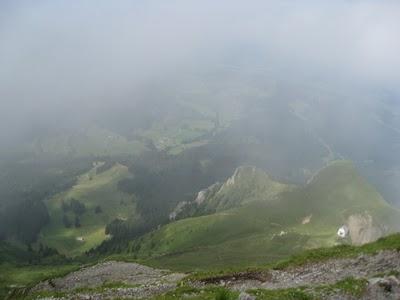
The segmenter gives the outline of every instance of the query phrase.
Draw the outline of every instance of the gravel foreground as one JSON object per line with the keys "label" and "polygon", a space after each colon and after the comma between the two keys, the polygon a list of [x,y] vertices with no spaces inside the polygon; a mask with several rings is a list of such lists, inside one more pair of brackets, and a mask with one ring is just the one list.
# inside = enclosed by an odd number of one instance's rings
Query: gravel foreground
{"label": "gravel foreground", "polygon": [[[307,292],[314,295],[314,288],[322,286],[332,285],[347,278],[366,279],[367,283],[366,289],[363,294],[359,297],[344,294],[340,291],[331,290],[328,294],[323,294],[321,299],[369,299],[373,300],[378,299],[387,299],[400,300],[400,252],[396,251],[382,251],[375,255],[361,255],[355,258],[341,259],[334,259],[322,262],[308,264],[304,266],[291,268],[284,270],[270,270],[265,276],[265,280],[247,279],[242,276],[239,278],[226,278],[213,283],[221,285],[233,290],[239,291],[243,296],[248,290],[257,289],[261,289],[272,290],[305,287]],[[255,299],[249,296],[242,298],[250,300]],[[315,297],[319,299],[321,295]]]}
{"label": "gravel foreground", "polygon": [[[100,299],[129,298],[145,299],[175,289],[178,282],[187,275],[179,273],[174,273],[164,270],[156,269],[138,264],[124,262],[111,261],[84,268],[78,271],[73,272],[64,277],[48,280],[37,285],[31,292],[46,291],[71,293],[69,295],[58,299],[91,299],[95,300]],[[101,288],[106,284],[112,283],[117,284],[115,288]],[[56,299],[54,298],[38,298],[41,299]]]}
{"label": "gravel foreground", "polygon": [[388,274],[392,271],[400,271],[400,253],[396,251],[382,251],[373,256],[361,255],[356,258],[346,259],[336,259],[318,263],[310,264],[300,267],[292,268],[285,270],[273,270],[269,271],[269,276],[268,280],[263,282],[256,280],[243,280],[233,281],[228,284],[230,288],[243,291],[252,288],[272,289],[293,288],[303,286],[316,286],[329,284],[333,284],[338,281],[343,280],[349,277],[358,278],[364,278],[368,279],[378,275]]}
{"label": "gravel foreground", "polygon": [[[209,286],[221,286],[239,292],[239,299],[255,300],[255,296],[248,294],[249,291],[255,289],[270,290],[307,287],[306,291],[312,295],[315,287],[331,285],[347,278],[366,279],[367,283],[365,290],[360,296],[348,295],[339,290],[331,290],[324,295],[318,294],[321,299],[400,299],[400,253],[396,251],[382,251],[375,255],[361,255],[355,258],[343,259],[334,259],[318,263],[314,263],[299,267],[290,268],[285,270],[269,270],[262,276],[255,277],[250,272],[247,276],[216,278],[211,281],[195,281],[188,284],[199,289]],[[111,299],[120,298],[147,299],[174,290],[178,283],[187,275],[180,273],[173,273],[166,270],[161,270],[133,263],[110,261],[81,269],[64,277],[50,280],[38,284],[31,292],[43,291],[62,292],[67,293],[59,298],[37,298],[40,299]],[[117,283],[121,285],[108,288],[104,285],[108,283]]]}

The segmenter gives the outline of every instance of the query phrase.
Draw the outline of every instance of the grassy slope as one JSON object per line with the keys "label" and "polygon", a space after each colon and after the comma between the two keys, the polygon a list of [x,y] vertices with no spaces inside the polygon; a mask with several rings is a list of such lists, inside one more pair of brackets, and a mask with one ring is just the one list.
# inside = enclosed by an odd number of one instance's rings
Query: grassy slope
{"label": "grassy slope", "polygon": [[[106,237],[104,230],[107,223],[116,218],[124,219],[130,217],[135,216],[135,203],[133,197],[118,190],[117,184],[120,180],[132,176],[126,167],[116,163],[111,169],[96,175],[96,167],[87,173],[80,176],[76,185],[70,189],[55,196],[46,202],[50,214],[51,222],[41,231],[40,241],[66,255],[77,255],[90,249],[100,244]],[[72,198],[76,199],[85,204],[86,208],[86,212],[80,217],[82,226],[79,228],[65,228],[62,222],[63,213],[61,207],[61,201],[69,202],[67,201]],[[94,212],[96,205],[101,206],[103,212],[98,214]],[[78,237],[82,237],[86,240],[83,242],[77,240]],[[75,220],[73,214],[69,213],[71,221]]]}
{"label": "grassy slope", "polygon": [[56,256],[49,257],[42,259],[38,253],[27,251],[26,246],[15,243],[5,242],[0,242],[0,299],[4,299],[10,290],[16,287],[29,287],[44,279],[51,278],[63,275],[79,268],[80,263],[66,260],[62,257]]}
{"label": "grassy slope", "polygon": [[272,263],[262,265],[258,265],[254,268],[231,267],[222,269],[193,273],[184,280],[199,280],[210,279],[223,276],[232,275],[239,272],[268,271],[272,269],[279,270],[302,266],[311,263],[323,262],[332,259],[350,258],[359,256],[361,254],[373,255],[383,250],[393,250],[400,251],[400,233],[396,233],[379,239],[377,241],[360,246],[340,245],[306,250],[282,260]]}
{"label": "grassy slope", "polygon": [[311,247],[332,246],[335,242],[337,228],[343,224],[350,215],[359,214],[370,214],[376,222],[385,224],[390,228],[394,230],[399,230],[399,223],[400,211],[390,206],[368,182],[358,174],[351,162],[347,161],[337,161],[320,171],[307,186],[282,195],[281,202],[274,212],[277,216],[283,216],[293,220],[297,219],[298,224],[305,216],[312,216],[310,223],[300,226],[295,226],[294,230],[299,233],[308,235],[313,237],[308,244]]}
{"label": "grassy slope", "polygon": [[[14,288],[31,287],[41,281],[52,278],[63,276],[67,274],[80,268],[80,264],[71,262],[72,263],[54,264],[30,265],[18,266],[7,264],[0,264],[0,299],[4,299],[6,295],[10,290]],[[21,299],[20,297],[16,297],[17,299]]]}
{"label": "grassy slope", "polygon": [[217,212],[233,208],[258,200],[262,200],[267,202],[271,202],[277,200],[277,195],[285,191],[292,190],[293,186],[277,182],[272,179],[264,172],[254,167],[246,166],[237,169],[232,177],[229,178],[225,184],[223,184],[216,194],[207,199],[204,204],[209,210],[214,208]]}
{"label": "grassy slope", "polygon": [[[265,196],[265,191],[258,195],[250,194],[253,200],[240,207],[223,211],[210,215],[185,219],[171,223],[131,244],[137,256],[145,262],[158,266],[181,270],[206,269],[222,268],[228,266],[253,266],[278,260],[308,248],[331,246],[337,243],[336,232],[350,214],[368,212],[377,220],[395,228],[395,223],[400,216],[399,211],[390,207],[374,189],[358,175],[351,163],[346,161],[338,161],[324,169],[305,187],[291,189],[282,193],[275,202]],[[310,223],[302,225],[302,221],[308,216],[312,216]]]}
{"label": "grassy slope", "polygon": [[390,221],[389,225],[394,225],[395,217],[399,217],[399,211],[391,207],[381,196],[372,185],[371,185],[362,177],[357,172],[353,164],[348,161],[337,161],[319,172],[307,186],[298,193],[292,194],[285,201],[292,204],[295,202],[299,202],[298,210],[303,207],[312,209],[311,213],[315,213],[315,219],[322,223],[333,222],[344,218],[351,214],[369,212],[380,220]]}
{"label": "grassy slope", "polygon": [[263,202],[256,202],[251,205],[238,209],[231,210],[212,215],[182,220],[167,226],[147,237],[140,243],[141,247],[140,253],[146,256],[149,252],[153,258],[146,262],[154,265],[185,270],[208,268],[220,268],[229,265],[254,265],[267,261],[280,259],[293,253],[293,243],[303,247],[307,241],[307,237],[293,233],[281,237],[277,236],[273,237],[274,232],[279,232],[280,228],[274,227],[265,215],[268,208]]}
{"label": "grassy slope", "polygon": [[343,245],[339,245],[332,247],[326,247],[314,249],[309,249],[284,260],[278,262],[273,265],[273,269],[284,269],[290,267],[295,267],[304,265],[308,263],[319,262],[335,258],[342,258],[355,257],[361,254],[375,254],[382,250],[395,250],[400,251],[400,233],[396,233],[379,239],[377,241],[360,246]]}

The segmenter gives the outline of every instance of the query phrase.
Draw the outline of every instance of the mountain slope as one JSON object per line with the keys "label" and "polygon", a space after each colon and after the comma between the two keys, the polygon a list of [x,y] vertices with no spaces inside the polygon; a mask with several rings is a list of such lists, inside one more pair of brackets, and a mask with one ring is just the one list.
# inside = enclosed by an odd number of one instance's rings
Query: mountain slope
{"label": "mountain slope", "polygon": [[[252,265],[276,260],[308,248],[333,245],[337,243],[348,243],[359,244],[372,241],[381,236],[399,229],[400,212],[388,205],[374,188],[358,175],[352,163],[347,161],[338,161],[321,170],[305,187],[294,187],[272,182],[268,176],[261,171],[251,168],[242,168],[235,172],[234,183],[231,177],[219,189],[199,205],[210,205],[217,211],[211,214],[183,219],[169,224],[131,243],[130,250],[138,257],[153,264],[181,269],[222,267],[228,265]],[[345,224],[350,228],[350,236],[343,240],[338,239],[336,233],[339,227]],[[232,195],[241,195],[238,199]]]}
{"label": "mountain slope", "polygon": [[221,187],[215,195],[206,201],[206,207],[214,208],[217,212],[231,208],[237,207],[256,200],[260,200],[271,201],[276,200],[276,196],[280,193],[290,188],[290,186],[274,181],[264,172],[254,167],[239,167],[235,172]]}
{"label": "mountain slope", "polygon": [[337,226],[341,224],[346,224],[350,229],[350,236],[353,243],[360,244],[374,240],[378,237],[394,229],[398,228],[400,221],[398,223],[399,211],[388,204],[375,189],[373,186],[369,185],[367,181],[358,174],[353,164],[347,161],[336,161],[316,174],[308,184],[303,188],[298,189],[294,192],[283,195],[281,208],[289,207],[293,208],[287,212],[295,210],[298,215],[308,215],[312,216],[311,222],[303,228],[314,227],[323,228],[327,226]]}
{"label": "mountain slope", "polygon": [[175,210],[171,213],[170,218],[175,219],[196,215],[196,216],[219,212],[233,208],[239,207],[256,200],[275,201],[280,193],[291,190],[294,186],[275,181],[267,174],[261,170],[251,166],[244,166],[236,169],[233,175],[229,178],[223,184],[217,183],[199,192],[196,198],[191,202],[183,202],[179,203]]}

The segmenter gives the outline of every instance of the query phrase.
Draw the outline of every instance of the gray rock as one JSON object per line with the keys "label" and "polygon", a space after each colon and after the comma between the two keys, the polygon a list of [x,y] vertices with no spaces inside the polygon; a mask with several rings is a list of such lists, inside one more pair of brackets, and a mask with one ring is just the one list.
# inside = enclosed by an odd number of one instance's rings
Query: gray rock
{"label": "gray rock", "polygon": [[255,300],[256,298],[256,297],[247,293],[243,292],[242,291],[239,295],[238,300]]}
{"label": "gray rock", "polygon": [[400,281],[394,276],[388,276],[390,277],[378,278],[373,278],[369,280],[369,284],[366,292],[362,299],[368,300],[371,299],[381,300],[386,299],[391,299],[396,300],[400,299]]}

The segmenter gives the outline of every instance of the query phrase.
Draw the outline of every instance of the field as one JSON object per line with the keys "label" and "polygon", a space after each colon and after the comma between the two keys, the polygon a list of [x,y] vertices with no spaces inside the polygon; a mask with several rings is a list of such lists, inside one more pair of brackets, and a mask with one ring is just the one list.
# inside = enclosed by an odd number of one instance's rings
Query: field
{"label": "field", "polygon": [[[70,189],[57,195],[46,201],[50,217],[50,222],[42,231],[40,235],[40,241],[46,245],[56,249],[61,253],[70,256],[78,255],[98,245],[107,238],[105,231],[105,226],[116,218],[123,220],[136,217],[135,202],[134,197],[124,193],[119,190],[117,185],[120,180],[132,176],[129,172],[127,167],[120,164],[116,164],[106,171],[97,174],[97,168],[101,166],[100,162],[94,168],[79,177],[77,184]],[[70,211],[64,212],[62,208],[63,203],[68,203],[72,198],[84,204],[86,208],[84,213],[79,218],[80,226],[76,227],[74,223],[75,215]],[[71,222],[71,226],[68,229],[63,222],[63,215],[67,216]]]}

